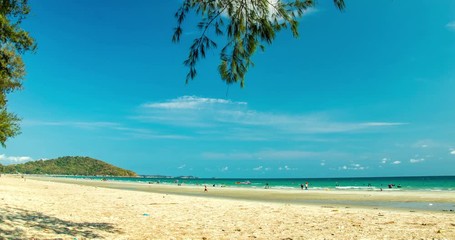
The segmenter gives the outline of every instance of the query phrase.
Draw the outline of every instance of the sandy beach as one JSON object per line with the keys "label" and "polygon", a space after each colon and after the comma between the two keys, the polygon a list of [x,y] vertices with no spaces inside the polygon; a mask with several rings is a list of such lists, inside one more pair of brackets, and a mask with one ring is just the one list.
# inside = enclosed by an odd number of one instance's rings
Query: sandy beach
{"label": "sandy beach", "polygon": [[[361,206],[355,201],[397,201],[438,204],[455,205],[455,194],[450,192],[366,192],[324,191],[304,192],[257,189],[252,190],[211,188],[206,192],[200,187],[135,184],[48,178],[23,179],[17,176],[2,175],[0,179],[0,239],[455,239],[455,213],[450,211],[432,211]],[[335,204],[339,201],[350,204]]]}

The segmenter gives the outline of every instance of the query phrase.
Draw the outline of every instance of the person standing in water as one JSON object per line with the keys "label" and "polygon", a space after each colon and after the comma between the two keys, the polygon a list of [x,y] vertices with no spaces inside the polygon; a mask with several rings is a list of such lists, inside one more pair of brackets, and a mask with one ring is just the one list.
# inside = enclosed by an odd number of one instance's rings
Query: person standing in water
{"label": "person standing in water", "polygon": [[305,184],[305,190],[308,190],[308,185],[309,185],[307,181]]}

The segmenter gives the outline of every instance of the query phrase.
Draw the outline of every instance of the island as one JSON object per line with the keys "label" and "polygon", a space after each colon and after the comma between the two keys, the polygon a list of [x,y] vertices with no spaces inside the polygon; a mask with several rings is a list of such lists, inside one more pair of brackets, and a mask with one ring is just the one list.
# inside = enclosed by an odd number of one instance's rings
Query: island
{"label": "island", "polygon": [[111,176],[134,177],[138,177],[135,172],[117,167],[102,161],[90,157],[74,156],[66,156],[53,159],[32,161],[20,164],[13,164],[4,166],[0,164],[0,173],[11,174],[40,174],[63,175],[101,176]]}

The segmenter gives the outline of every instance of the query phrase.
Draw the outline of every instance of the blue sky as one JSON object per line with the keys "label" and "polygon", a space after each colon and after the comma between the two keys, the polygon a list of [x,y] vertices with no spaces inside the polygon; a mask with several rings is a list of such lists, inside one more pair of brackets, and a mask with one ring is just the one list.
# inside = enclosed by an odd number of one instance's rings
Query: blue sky
{"label": "blue sky", "polygon": [[32,13],[23,25],[38,41],[37,53],[25,55],[28,73],[23,90],[9,95],[9,109],[23,118],[21,135],[8,141],[7,148],[0,150],[0,163],[6,164],[71,155],[90,156],[143,174],[190,175],[205,177],[331,177],[421,175],[455,175],[455,1],[445,0],[435,2],[408,0],[347,1],[347,9],[341,13],[334,8],[332,1],[321,1],[301,19],[300,38],[294,39],[289,31],[280,32],[273,44],[254,56],[255,67],[249,70],[244,90],[237,85],[226,86],[217,74],[218,54],[215,50],[198,64],[198,78],[186,85],[185,78],[187,70],[182,64],[191,42],[197,35],[195,18],[188,18],[180,44],[172,44],[171,38],[175,20],[173,16],[181,1],[125,1],[51,0],[47,1],[31,1]]}

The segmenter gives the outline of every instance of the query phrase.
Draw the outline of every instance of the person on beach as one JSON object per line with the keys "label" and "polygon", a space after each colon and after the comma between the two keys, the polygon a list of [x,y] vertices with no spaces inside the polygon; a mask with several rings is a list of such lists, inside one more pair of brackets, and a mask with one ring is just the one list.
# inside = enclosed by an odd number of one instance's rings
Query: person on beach
{"label": "person on beach", "polygon": [[204,185],[204,192],[208,192],[208,190],[206,185]]}
{"label": "person on beach", "polygon": [[270,187],[269,188],[269,183],[266,183],[265,185],[265,189],[269,189]]}
{"label": "person on beach", "polygon": [[306,182],[305,185],[305,190],[308,190],[308,182]]}
{"label": "person on beach", "polygon": [[304,183],[300,184],[301,189],[303,190],[304,186],[303,184]]}

